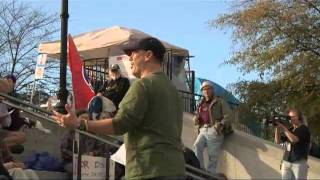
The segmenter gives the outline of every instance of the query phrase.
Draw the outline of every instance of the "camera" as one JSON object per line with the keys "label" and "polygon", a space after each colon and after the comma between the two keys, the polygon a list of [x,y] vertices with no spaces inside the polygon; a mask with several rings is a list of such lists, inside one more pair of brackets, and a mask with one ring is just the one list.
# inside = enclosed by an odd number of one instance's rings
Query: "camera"
{"label": "camera", "polygon": [[287,115],[276,114],[278,115],[274,115],[269,118],[267,122],[268,124],[272,124],[274,126],[278,125],[275,123],[278,122],[288,127],[291,125],[291,121],[290,123],[291,117]]}

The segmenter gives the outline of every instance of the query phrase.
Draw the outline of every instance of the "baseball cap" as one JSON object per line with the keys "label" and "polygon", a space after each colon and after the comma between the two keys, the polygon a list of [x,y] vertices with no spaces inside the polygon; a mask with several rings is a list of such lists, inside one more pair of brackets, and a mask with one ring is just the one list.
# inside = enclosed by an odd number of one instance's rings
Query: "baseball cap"
{"label": "baseball cap", "polygon": [[17,81],[16,76],[10,74],[5,76],[6,79],[10,79],[15,83],[16,83],[16,79]]}
{"label": "baseball cap", "polygon": [[204,81],[201,86],[201,91],[204,87],[211,86],[209,87],[213,88],[213,84],[212,83],[208,81]]}
{"label": "baseball cap", "polygon": [[112,71],[116,71],[120,70],[120,68],[118,64],[112,64],[110,67],[110,68]]}
{"label": "baseball cap", "polygon": [[165,47],[164,46],[158,39],[152,37],[148,37],[134,42],[126,46],[123,46],[122,48],[125,53],[129,56],[131,55],[133,51],[138,50],[149,50],[153,52],[154,56],[160,60],[162,60],[166,51]]}

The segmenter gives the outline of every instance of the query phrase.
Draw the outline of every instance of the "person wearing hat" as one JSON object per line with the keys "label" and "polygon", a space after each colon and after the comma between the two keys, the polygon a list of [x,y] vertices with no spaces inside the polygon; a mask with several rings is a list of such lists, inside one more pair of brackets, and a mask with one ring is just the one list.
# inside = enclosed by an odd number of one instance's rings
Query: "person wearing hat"
{"label": "person wearing hat", "polygon": [[113,116],[116,111],[118,108],[119,104],[122,100],[128,90],[130,86],[130,82],[129,82],[128,78],[124,77],[121,76],[121,73],[120,68],[118,64],[112,64],[109,69],[109,78],[98,91],[97,95],[90,100],[88,108],[89,118],[91,120],[97,120],[101,118],[103,116],[107,114],[107,116]]}
{"label": "person wearing hat", "polygon": [[6,79],[2,78],[1,80],[0,78],[0,93],[4,93],[5,94],[9,93],[11,88],[9,83]]}
{"label": "person wearing hat", "polygon": [[10,92],[14,91],[14,88],[16,84],[17,79],[16,76],[12,75],[9,75],[5,76],[5,77],[9,83],[11,88],[10,90],[12,91]]}
{"label": "person wearing hat", "polygon": [[[16,77],[13,75],[8,75],[1,79],[0,82],[0,87],[3,87],[1,88],[0,89],[0,93],[9,94],[9,95],[13,93],[16,83]],[[8,112],[8,108],[6,104],[0,102],[0,126],[6,126],[4,127],[10,126],[12,120],[10,115]]]}
{"label": "person wearing hat", "polygon": [[120,135],[124,135],[124,141],[126,149],[126,168],[125,179],[183,179],[185,175],[185,163],[183,155],[181,135],[182,133],[183,113],[182,104],[178,91],[167,76],[162,71],[162,62],[166,51],[164,46],[158,39],[149,37],[140,40],[123,48],[124,52],[130,57],[132,74],[139,78],[131,86],[126,95],[121,102],[117,113],[114,118],[107,119],[89,122],[84,120],[77,119],[74,113],[66,106],[68,113],[66,116],[55,111],[53,117],[56,121],[64,126],[75,128],[79,128],[94,133],[99,133]]}
{"label": "person wearing hat", "polygon": [[[6,104],[2,103],[0,98],[0,141],[6,143],[9,148],[16,147],[20,148],[22,146],[18,146],[26,141],[26,135],[24,132],[16,131],[11,131],[3,129],[4,127],[8,127],[13,123],[15,123],[15,119],[11,118],[12,112],[11,115],[8,111],[8,107]],[[3,93],[8,94],[13,93],[17,78],[13,75],[8,75],[1,79],[0,82],[0,88],[2,85],[3,89],[2,88],[0,92]]]}
{"label": "person wearing hat", "polygon": [[8,75],[4,77],[5,78],[0,79],[0,93],[4,93],[6,94],[11,93],[15,90],[14,89],[16,82],[16,77],[13,75]]}
{"label": "person wearing hat", "polygon": [[[9,94],[13,93],[16,82],[16,77],[13,75],[8,75],[1,79],[0,82],[0,93]],[[11,122],[12,122],[10,114],[8,113],[8,109],[7,105],[1,102],[1,98],[0,100],[0,126],[3,127],[1,128],[10,126]]]}
{"label": "person wearing hat", "polygon": [[121,76],[121,72],[120,68],[118,64],[112,64],[109,69],[109,80],[108,80],[104,83],[102,87],[99,91],[100,92],[99,95],[101,95],[101,94],[105,97],[111,100],[118,109],[119,104],[125,95],[128,90],[130,86],[130,82],[129,82],[128,78],[124,77]]}
{"label": "person wearing hat", "polygon": [[212,83],[208,81],[204,81],[201,86],[201,90],[204,97],[200,101],[194,121],[196,126],[198,127],[198,135],[196,140],[194,144],[195,153],[200,163],[201,168],[205,170],[204,162],[203,153],[206,146],[209,158],[208,166],[206,169],[209,173],[215,174],[218,161],[218,157],[224,137],[227,134],[231,132],[230,119],[230,110],[228,106],[223,99],[222,99],[214,95],[214,88]]}

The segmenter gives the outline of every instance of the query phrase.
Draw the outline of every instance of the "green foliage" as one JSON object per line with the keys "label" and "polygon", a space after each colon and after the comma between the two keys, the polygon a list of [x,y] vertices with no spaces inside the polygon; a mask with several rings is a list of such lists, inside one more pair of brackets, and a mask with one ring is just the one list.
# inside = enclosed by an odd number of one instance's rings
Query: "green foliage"
{"label": "green foliage", "polygon": [[[236,65],[244,74],[257,71],[262,79],[258,81],[243,81],[233,84],[233,91],[239,96],[243,103],[242,108],[243,112],[258,119],[261,119],[273,110],[278,111],[283,111],[288,106],[294,106],[300,108],[308,118],[309,124],[315,134],[320,134],[320,126],[319,122],[320,112],[320,0],[304,0],[297,1],[293,0],[273,1],[241,1],[241,4],[236,4],[232,13],[222,15],[217,19],[212,21],[212,25],[221,28],[233,28],[233,39],[238,48],[235,51],[232,57],[225,64]],[[248,118],[246,114],[241,118]]]}

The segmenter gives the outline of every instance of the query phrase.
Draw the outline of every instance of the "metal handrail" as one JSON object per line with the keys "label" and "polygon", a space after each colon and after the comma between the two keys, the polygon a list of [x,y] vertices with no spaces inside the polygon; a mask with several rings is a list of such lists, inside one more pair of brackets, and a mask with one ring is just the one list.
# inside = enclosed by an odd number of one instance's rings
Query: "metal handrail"
{"label": "metal handrail", "polygon": [[32,108],[43,113],[49,114],[53,114],[52,113],[46,110],[41,108],[25,102],[23,101],[8,95],[3,93],[0,93],[0,97],[1,96],[11,101],[13,101],[19,103],[20,105],[24,105]]}
{"label": "metal handrail", "polygon": [[[42,115],[34,112],[26,108],[24,108],[18,105],[16,105],[7,101],[4,101],[2,102],[10,106],[21,110],[36,117],[43,119],[51,123],[53,123],[57,125],[60,125],[54,120],[52,120],[52,119]],[[48,115],[52,115],[52,113],[51,112],[44,109],[40,108],[28,103],[26,103],[16,98],[14,98],[5,94],[1,93],[0,92],[0,96],[5,97],[5,98],[11,100],[9,101],[14,101],[23,105],[30,107]],[[103,142],[106,143],[110,144],[118,148],[120,147],[120,145],[112,142],[100,137],[90,133],[76,129],[74,131],[79,133],[90,137]],[[111,136],[108,136],[108,138],[118,141],[120,139],[115,138]]]}
{"label": "metal handrail", "polygon": [[[7,101],[3,101],[3,103],[9,105],[10,107],[14,107],[14,108],[22,110],[22,111],[32,115],[33,116],[43,119],[47,121],[55,124],[58,125],[58,123],[50,118],[47,117],[39,114],[27,109],[17,105],[11,103]],[[120,145],[113,142],[100,137],[90,133],[76,129],[75,128],[75,132],[77,132],[83,135],[85,135],[108,144],[110,144],[115,147],[119,148],[120,146]],[[114,140],[119,140],[111,136],[108,136],[108,138],[110,138]]]}
{"label": "metal handrail", "polygon": [[185,164],[186,168],[190,170],[194,171],[202,175],[204,175],[212,178],[216,178],[218,177],[214,176],[211,174],[201,169],[199,169],[187,164]]}
{"label": "metal handrail", "polygon": [[196,179],[199,180],[208,180],[206,178],[193,174],[189,172],[186,172],[186,175]]}
{"label": "metal handrail", "polygon": [[180,90],[178,91],[185,94],[187,94],[195,96],[203,97],[203,95],[198,94],[186,91]]}
{"label": "metal handrail", "polygon": [[[6,100],[3,100],[2,103],[7,104],[7,105],[15,108],[39,118],[55,124],[59,126],[59,124],[55,121],[47,116],[42,115],[31,110],[21,106],[22,105],[32,108],[43,113],[47,115],[52,115],[52,113],[51,112],[35,106],[31,104],[25,102],[18,99],[2,93],[0,93],[0,97],[1,96],[11,101],[13,101],[21,105],[18,105],[14,104]],[[218,179],[218,177],[211,174],[201,169],[199,169],[187,164],[185,164],[186,170],[187,170],[186,175],[187,175],[198,180],[201,180],[209,178]],[[103,138],[87,132],[76,129],[74,131],[82,135],[88,136],[94,139],[112,146],[118,148],[121,146],[118,144]],[[111,136],[106,136],[109,138],[116,141],[120,140]],[[188,172],[188,170],[192,170],[198,174],[191,173],[193,172]]]}

